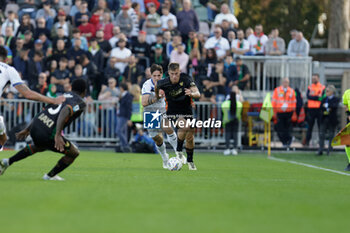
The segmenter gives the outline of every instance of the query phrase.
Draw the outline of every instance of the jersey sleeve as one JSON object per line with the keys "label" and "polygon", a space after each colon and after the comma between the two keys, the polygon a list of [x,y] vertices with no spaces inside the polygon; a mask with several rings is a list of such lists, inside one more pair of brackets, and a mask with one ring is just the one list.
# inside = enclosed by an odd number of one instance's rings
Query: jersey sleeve
{"label": "jersey sleeve", "polygon": [[150,82],[145,82],[142,87],[141,94],[144,95],[151,94],[152,92],[152,88],[150,84]]}
{"label": "jersey sleeve", "polygon": [[10,82],[11,82],[11,85],[15,87],[17,85],[22,84],[24,83],[19,74],[15,69],[16,68],[10,67],[7,71],[7,77]]}
{"label": "jersey sleeve", "polygon": [[71,115],[73,115],[78,112],[83,112],[85,110],[86,106],[85,102],[82,99],[75,97],[71,98],[67,98],[65,105],[69,107],[71,110]]}
{"label": "jersey sleeve", "polygon": [[186,87],[191,87],[196,86],[196,85],[191,76],[187,75],[184,76],[186,81],[185,82]]}

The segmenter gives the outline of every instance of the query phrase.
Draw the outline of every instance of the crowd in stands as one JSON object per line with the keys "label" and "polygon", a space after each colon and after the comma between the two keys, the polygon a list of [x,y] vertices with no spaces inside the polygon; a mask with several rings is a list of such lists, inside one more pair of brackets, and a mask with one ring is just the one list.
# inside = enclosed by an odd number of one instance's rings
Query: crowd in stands
{"label": "crowd in stands", "polygon": [[[58,0],[18,0],[8,1],[1,7],[0,18],[1,31],[0,45],[5,46],[8,52],[8,63],[12,64],[32,89],[42,94],[53,97],[71,90],[71,82],[76,79],[85,79],[89,86],[88,95],[90,100],[109,100],[120,103],[124,93],[133,91],[134,102],[139,103],[140,86],[151,76],[149,66],[154,63],[162,66],[166,76],[168,64],[173,61],[179,63],[181,71],[193,77],[201,93],[200,101],[220,103],[226,99],[232,89],[239,91],[250,88],[250,72],[240,56],[282,56],[308,56],[309,44],[301,32],[295,30],[291,31],[291,39],[288,44],[279,35],[278,28],[273,29],[269,34],[265,34],[262,25],[256,25],[253,31],[251,27],[244,29],[240,28],[238,20],[229,8],[228,1],[200,1],[208,10],[208,21],[200,22],[190,0],[177,1],[173,0]],[[113,105],[104,104],[107,118],[122,114]],[[21,98],[13,87],[4,92],[3,98]],[[89,109],[86,116],[89,121],[87,125],[93,126],[95,120],[92,113],[93,109]],[[201,23],[209,24],[210,31],[203,30]],[[130,118],[131,113],[123,112],[123,117]],[[125,131],[121,126],[113,125],[120,131]],[[110,129],[112,125],[105,125],[105,129]],[[132,111],[131,106],[127,111]]]}
{"label": "crowd in stands", "polygon": [[113,0],[84,1],[80,0],[19,0],[7,2],[2,8],[2,14],[0,15],[1,29],[0,45],[5,46],[8,51],[8,63],[14,66],[32,89],[49,96],[54,96],[70,89],[70,83],[77,78],[85,79],[89,85],[89,96],[93,99],[105,99],[105,91],[111,78],[115,79],[117,90],[121,83],[126,83],[129,88],[133,85],[141,86],[149,76],[148,65],[155,63],[161,65],[166,72],[169,62],[178,62],[182,72],[191,74],[203,94],[201,101],[222,101],[234,84],[242,90],[249,88],[250,72],[239,57],[243,55],[269,55],[308,56],[309,45],[302,33],[295,30],[291,32],[291,40],[286,49],[286,43],[278,34],[278,29],[274,29],[266,36],[261,25],[256,25],[254,31],[251,27],[244,30],[240,28],[238,20],[231,12],[227,1],[201,1],[208,9],[208,17],[213,32],[208,35],[201,31],[197,13],[193,9],[190,0],[177,1],[171,0],[127,0],[123,1]]}

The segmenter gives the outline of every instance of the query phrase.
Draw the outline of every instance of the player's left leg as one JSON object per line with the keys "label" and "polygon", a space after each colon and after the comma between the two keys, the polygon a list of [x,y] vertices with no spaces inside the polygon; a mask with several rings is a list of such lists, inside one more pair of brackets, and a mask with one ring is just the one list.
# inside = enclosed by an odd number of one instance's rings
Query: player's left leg
{"label": "player's left leg", "polygon": [[2,159],[0,162],[0,175],[2,175],[8,167],[14,163],[22,160],[38,152],[44,151],[44,149],[36,147],[35,145],[29,144],[27,146],[18,152],[13,156],[8,159]]}
{"label": "player's left leg", "polygon": [[171,125],[168,119],[164,119],[163,117],[163,121],[164,121],[162,125],[164,126],[163,129],[164,132],[166,133],[168,141],[171,145],[173,148],[175,152],[177,148],[177,136],[175,132],[171,126]]}
{"label": "player's left leg", "polygon": [[3,149],[3,147],[7,140],[6,129],[6,127],[2,116],[0,116],[0,151],[4,150]]}
{"label": "player's left leg", "polygon": [[190,129],[187,130],[186,137],[186,147],[187,161],[189,169],[190,170],[197,170],[197,169],[193,161],[194,147],[195,143],[194,142],[194,135],[195,129],[190,128]]}
{"label": "player's left leg", "polygon": [[80,152],[76,146],[74,144],[67,140],[65,140],[66,142],[64,153],[64,155],[52,169],[51,171],[44,175],[43,179],[46,180],[65,180],[57,175],[71,165],[78,156],[79,156]]}
{"label": "player's left leg", "polygon": [[161,133],[159,133],[151,138],[155,141],[157,149],[160,154],[162,158],[163,164],[163,168],[166,169],[167,169],[167,164],[169,157],[168,153],[167,155],[165,144],[162,136]]}
{"label": "player's left leg", "polygon": [[[184,164],[186,164],[187,160],[182,151],[183,151],[183,145],[186,138],[187,131],[188,129],[186,125],[186,120],[183,118],[179,118],[177,121],[178,128],[177,137],[177,145],[175,153],[176,153],[178,159]],[[181,125],[182,127],[179,126]]]}

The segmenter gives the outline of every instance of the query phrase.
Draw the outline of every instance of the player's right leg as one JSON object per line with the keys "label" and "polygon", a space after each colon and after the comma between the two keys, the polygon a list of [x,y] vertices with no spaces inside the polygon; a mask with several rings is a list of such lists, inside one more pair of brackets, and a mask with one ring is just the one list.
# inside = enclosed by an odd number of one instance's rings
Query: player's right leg
{"label": "player's right leg", "polygon": [[187,161],[189,169],[190,170],[197,170],[196,166],[195,165],[193,160],[194,148],[195,143],[194,142],[194,134],[195,130],[193,129],[189,129],[187,130],[186,139],[186,145]]}
{"label": "player's right leg", "polygon": [[163,168],[166,169],[167,169],[167,164],[169,157],[168,153],[167,155],[165,144],[162,136],[161,133],[157,133],[156,135],[152,134],[155,132],[149,131],[150,135],[154,141],[155,141],[156,145],[158,151],[161,156],[163,163]]}
{"label": "player's right leg", "polygon": [[[184,125],[184,127],[180,127],[178,128],[177,137],[177,147],[175,152],[178,159],[180,159],[180,162],[181,160],[183,164],[186,164],[187,162],[187,160],[183,153],[183,145],[186,138],[187,131],[188,129],[186,126],[186,121],[184,118],[181,118],[177,119],[177,125]],[[181,121],[183,121],[183,124],[178,123]]]}
{"label": "player's right leg", "polygon": [[11,165],[16,162],[20,161],[38,152],[44,151],[44,149],[39,148],[34,145],[30,144],[27,145],[27,146],[18,152],[13,156],[8,159],[2,159],[0,162],[0,175],[4,174],[5,170]]}
{"label": "player's right leg", "polygon": [[176,151],[177,145],[177,136],[175,132],[171,126],[170,121],[167,119],[165,119],[163,118],[164,123],[161,125],[165,126],[163,127],[163,131],[166,133],[168,141],[171,145],[173,147],[174,151]]}
{"label": "player's right leg", "polygon": [[[58,162],[48,173],[44,175],[43,179],[46,180],[65,180],[57,175],[60,173],[72,164],[77,157],[79,156],[80,152],[78,148],[72,143],[68,140],[64,139],[66,143],[65,147],[64,152],[60,152],[58,153],[63,153],[64,155]],[[56,149],[52,149],[53,151],[58,152]]]}

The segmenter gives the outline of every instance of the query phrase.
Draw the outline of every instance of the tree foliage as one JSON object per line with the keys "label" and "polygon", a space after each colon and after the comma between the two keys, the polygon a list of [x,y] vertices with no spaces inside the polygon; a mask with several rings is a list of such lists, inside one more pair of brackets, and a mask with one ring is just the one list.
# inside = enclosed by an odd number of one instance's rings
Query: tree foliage
{"label": "tree foliage", "polygon": [[284,38],[287,42],[291,39],[289,34],[290,30],[295,29],[302,31],[306,39],[310,39],[313,31],[318,22],[318,18],[322,13],[327,12],[328,0],[235,0],[239,2],[240,13],[238,19],[240,23],[240,27],[246,29],[244,28],[250,27],[254,28],[255,25],[259,23],[263,25],[265,34],[268,34],[272,28],[278,28],[280,32],[280,36]]}

